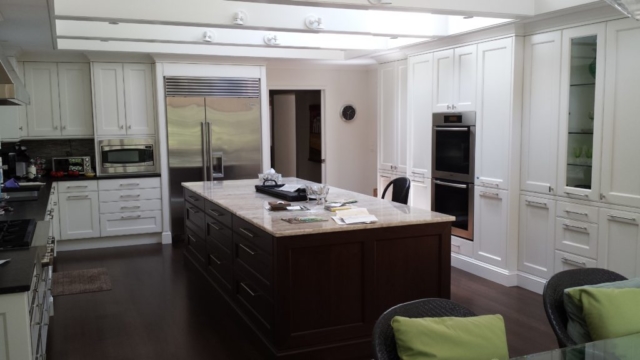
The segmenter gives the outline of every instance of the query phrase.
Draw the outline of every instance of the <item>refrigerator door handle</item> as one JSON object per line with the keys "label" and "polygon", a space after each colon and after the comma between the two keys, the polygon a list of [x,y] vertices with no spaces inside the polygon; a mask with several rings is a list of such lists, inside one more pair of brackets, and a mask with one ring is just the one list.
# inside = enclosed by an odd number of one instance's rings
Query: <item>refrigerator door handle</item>
{"label": "refrigerator door handle", "polygon": [[207,181],[207,175],[208,153],[207,155],[208,149],[206,131],[206,127],[205,122],[201,122],[201,129],[202,151],[202,158],[203,164],[202,168],[203,172],[203,181]]}
{"label": "refrigerator door handle", "polygon": [[207,126],[207,141],[208,147],[207,152],[209,168],[208,175],[211,181],[214,177],[213,172],[213,168],[212,147],[212,141],[211,124],[210,122],[206,122]]}

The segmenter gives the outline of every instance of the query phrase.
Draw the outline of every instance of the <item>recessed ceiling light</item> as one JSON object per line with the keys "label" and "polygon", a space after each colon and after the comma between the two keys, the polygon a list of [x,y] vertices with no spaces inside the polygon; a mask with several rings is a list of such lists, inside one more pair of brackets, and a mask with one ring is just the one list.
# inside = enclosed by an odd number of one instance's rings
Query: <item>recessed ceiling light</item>
{"label": "recessed ceiling light", "polygon": [[474,18],[474,16],[464,16],[463,19],[470,19]]}
{"label": "recessed ceiling light", "polygon": [[113,22],[108,22],[108,24],[113,25],[119,25],[119,22],[111,21]]}
{"label": "recessed ceiling light", "polygon": [[390,39],[394,40],[400,38],[396,36],[394,37],[390,37]]}
{"label": "recessed ceiling light", "polygon": [[99,40],[102,42],[109,42],[109,40]]}

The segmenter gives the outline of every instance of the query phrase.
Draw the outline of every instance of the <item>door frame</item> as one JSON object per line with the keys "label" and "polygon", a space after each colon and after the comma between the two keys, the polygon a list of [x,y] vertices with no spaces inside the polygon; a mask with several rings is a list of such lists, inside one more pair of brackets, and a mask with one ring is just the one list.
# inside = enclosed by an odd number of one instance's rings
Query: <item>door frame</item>
{"label": "door frame", "polygon": [[[322,158],[323,162],[321,163],[322,183],[326,184],[327,175],[326,158],[326,105],[326,86],[308,86],[294,85],[290,86],[282,85],[269,85],[268,87],[269,97],[272,90],[277,90],[304,91],[321,91],[321,121],[322,143]],[[271,128],[269,125],[269,139],[271,139]],[[271,111],[269,111],[269,116],[271,116]],[[269,119],[269,123],[271,123],[271,119]]]}

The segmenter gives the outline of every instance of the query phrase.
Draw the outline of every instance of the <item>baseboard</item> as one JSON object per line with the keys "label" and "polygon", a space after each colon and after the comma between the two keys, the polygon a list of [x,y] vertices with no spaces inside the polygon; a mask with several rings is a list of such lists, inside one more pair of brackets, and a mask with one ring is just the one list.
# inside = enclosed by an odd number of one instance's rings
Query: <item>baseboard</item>
{"label": "baseboard", "polygon": [[509,287],[517,286],[518,282],[517,273],[508,271],[476,260],[456,253],[451,253],[451,262],[452,266],[494,282]]}
{"label": "baseboard", "polygon": [[163,234],[159,233],[152,234],[146,234],[123,236],[106,237],[86,239],[68,240],[57,240],[56,245],[57,251],[68,251],[103,248],[127,246],[162,243],[163,238]]}
{"label": "baseboard", "polygon": [[172,237],[171,232],[163,232],[162,235],[162,244],[172,244]]}
{"label": "baseboard", "polygon": [[518,286],[539,294],[542,294],[547,281],[547,280],[538,277],[530,274],[520,272],[518,275]]}

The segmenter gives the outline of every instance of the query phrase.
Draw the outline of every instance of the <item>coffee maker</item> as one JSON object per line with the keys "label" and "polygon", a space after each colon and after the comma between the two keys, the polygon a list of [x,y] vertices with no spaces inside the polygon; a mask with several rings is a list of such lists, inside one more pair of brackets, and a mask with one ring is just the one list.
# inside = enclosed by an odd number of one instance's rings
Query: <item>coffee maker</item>
{"label": "coffee maker", "polygon": [[19,143],[16,143],[12,148],[4,150],[4,148],[1,153],[3,166],[2,167],[4,181],[7,181],[13,178],[21,178],[25,176],[27,171],[27,165],[30,159],[29,155],[26,152],[27,148]]}

